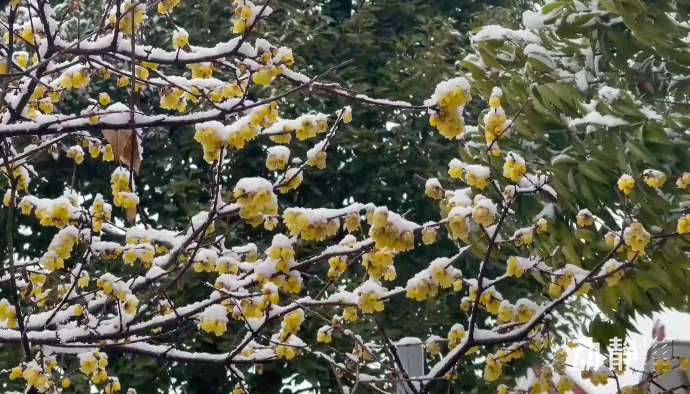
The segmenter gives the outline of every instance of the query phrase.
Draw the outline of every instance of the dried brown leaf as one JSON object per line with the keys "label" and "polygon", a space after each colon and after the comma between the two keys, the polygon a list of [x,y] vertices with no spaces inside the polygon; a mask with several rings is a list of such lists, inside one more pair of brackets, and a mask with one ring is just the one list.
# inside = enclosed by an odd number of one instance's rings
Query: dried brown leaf
{"label": "dried brown leaf", "polygon": [[110,144],[113,148],[113,152],[120,162],[124,164],[138,174],[141,162],[139,149],[137,143],[132,144],[132,130],[103,130],[102,132],[104,137]]}
{"label": "dried brown leaf", "polygon": [[134,223],[137,213],[137,208],[135,207],[131,207],[133,208],[127,208],[125,209],[126,217],[129,222]]}

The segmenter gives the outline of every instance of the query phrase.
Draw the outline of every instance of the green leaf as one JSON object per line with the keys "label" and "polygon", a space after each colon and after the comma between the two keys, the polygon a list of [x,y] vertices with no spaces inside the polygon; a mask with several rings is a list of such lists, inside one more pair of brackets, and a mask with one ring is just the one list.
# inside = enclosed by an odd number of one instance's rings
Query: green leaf
{"label": "green leaf", "polygon": [[493,68],[503,69],[503,67],[496,59],[496,55],[491,51],[484,46],[481,46],[477,49],[480,55],[485,64]]}
{"label": "green leaf", "polygon": [[599,2],[609,13],[614,14],[619,14],[619,12],[615,5],[613,1],[609,0],[600,0]]}
{"label": "green leaf", "polygon": [[595,235],[593,231],[582,228],[578,228],[574,236],[575,238],[584,240],[590,243],[594,242],[595,240]]}
{"label": "green leaf", "polygon": [[666,271],[660,269],[656,269],[649,272],[649,275],[660,285],[669,290],[673,290],[674,288],[671,278]]}
{"label": "green leaf", "polygon": [[617,285],[619,292],[618,292],[623,300],[629,305],[633,305],[634,299],[633,292],[635,287],[634,281],[630,280],[623,280]]}
{"label": "green leaf", "polygon": [[534,278],[543,285],[545,286],[548,284],[539,271],[535,270],[532,270],[530,271],[533,278]]}
{"label": "green leaf", "polygon": [[567,164],[573,164],[578,163],[578,161],[567,155],[560,155],[556,158],[557,159],[552,161],[553,166],[554,165]]}
{"label": "green leaf", "polygon": [[538,71],[543,72],[549,72],[554,69],[544,61],[540,60],[538,57],[534,56],[528,56],[527,61],[531,67]]}
{"label": "green leaf", "polygon": [[648,141],[666,145],[670,145],[671,143],[666,133],[661,125],[654,121],[646,122],[646,127],[644,127],[644,139]]}
{"label": "green leaf", "polygon": [[657,166],[657,163],[650,151],[641,143],[637,140],[633,139],[629,139],[626,143],[626,146],[632,154],[636,158],[654,166]]}
{"label": "green leaf", "polygon": [[590,182],[586,180],[584,176],[581,173],[576,176],[580,193],[589,203],[593,205],[597,205],[597,200],[595,197],[589,184]]}
{"label": "green leaf", "polygon": [[568,244],[570,245],[565,245],[562,247],[562,251],[565,258],[567,262],[576,266],[581,267],[581,261],[572,244]]}
{"label": "green leaf", "polygon": [[618,164],[621,170],[627,173],[631,173],[632,172],[626,156],[624,147],[622,145],[618,145],[616,151],[617,158]]}
{"label": "green leaf", "polygon": [[576,193],[578,192],[577,183],[575,179],[575,177],[573,169],[570,169],[568,173],[568,185],[573,192]]}
{"label": "green leaf", "polygon": [[542,15],[546,15],[550,13],[554,10],[565,5],[565,3],[561,2],[554,2],[552,3],[546,4],[542,7],[541,12]]}
{"label": "green leaf", "polygon": [[550,88],[545,85],[541,85],[537,87],[537,90],[545,101],[550,104],[556,107],[561,111],[564,111],[564,107],[562,102],[558,95]]}
{"label": "green leaf", "polygon": [[587,177],[593,180],[603,183],[607,183],[608,179],[599,166],[590,161],[591,162],[584,162],[579,164],[578,167],[579,171]]}

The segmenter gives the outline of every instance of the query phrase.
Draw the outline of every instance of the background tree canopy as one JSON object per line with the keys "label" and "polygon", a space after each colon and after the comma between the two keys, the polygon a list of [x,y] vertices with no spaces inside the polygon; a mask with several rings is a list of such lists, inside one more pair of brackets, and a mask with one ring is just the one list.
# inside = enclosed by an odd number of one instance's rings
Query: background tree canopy
{"label": "background tree canopy", "polygon": [[[672,11],[679,22],[684,21],[687,5],[617,0],[588,5],[564,0],[533,9],[531,4],[478,4],[474,2],[380,0],[355,2],[339,1],[286,1],[277,3],[269,21],[260,23],[252,34],[293,49],[298,70],[312,77],[353,58],[355,62],[328,75],[326,80],[371,97],[422,103],[439,82],[464,74],[471,81],[473,95],[489,98],[495,86],[502,87],[505,111],[516,119],[510,122],[511,138],[501,139],[501,150],[517,152],[550,176],[549,184],[558,194],[558,204],[549,205],[549,198],[522,200],[512,208],[517,215],[534,216],[551,206],[554,223],[548,236],[541,235],[539,252],[560,262],[592,270],[610,250],[603,235],[636,217],[650,232],[656,242],[615,287],[597,286],[589,296],[608,317],[588,322],[577,302],[566,305],[554,331],[567,335],[573,323],[586,323],[585,331],[602,341],[625,332],[636,313],[649,314],[663,305],[683,309],[687,304],[686,239],[677,236],[676,220],[684,214],[685,190],[653,187],[647,168],[661,171],[673,181],[687,171],[686,118],[687,25],[669,20]],[[331,84],[317,84],[280,103],[282,118],[294,118],[311,111],[333,114],[345,105],[353,106],[353,119],[337,137],[326,168],[312,171],[297,191],[281,198],[281,207],[336,208],[355,202],[367,202],[429,221],[438,217],[439,205],[421,194],[429,177],[449,183],[448,163],[459,155],[463,162],[483,164],[501,173],[505,159],[484,157],[487,127],[483,119],[489,109],[481,102],[466,109],[467,132],[461,139],[447,140],[429,124],[429,115],[384,105],[371,105],[336,94]],[[144,155],[141,170],[135,180],[143,204],[139,219],[154,228],[183,230],[193,216],[208,209],[212,201],[208,191],[209,168],[190,127],[149,127],[143,134]],[[186,393],[229,392],[234,386],[223,367],[134,357],[113,353],[109,361],[115,375],[142,393],[184,389]],[[233,37],[232,8],[224,1],[181,2],[170,16],[151,14],[143,33],[146,43],[155,47],[171,47],[171,30],[184,29],[195,46],[227,41]],[[391,338],[428,337],[469,318],[456,297],[447,296],[418,302],[405,298],[391,300],[379,318]],[[109,196],[111,164],[88,159],[78,167],[62,153],[56,156],[40,155],[31,163],[43,179],[31,183],[31,195],[57,197],[69,188],[82,193],[89,207],[97,193]],[[299,362],[267,364],[262,375],[252,375],[247,382],[250,392],[287,392],[286,384],[299,385],[306,381],[318,392],[337,392],[338,386],[329,366],[307,354]],[[231,154],[229,168],[221,180],[229,186],[248,176],[270,177],[264,166],[266,145],[252,144]],[[442,237],[433,247],[413,250],[396,258],[396,285],[402,286],[434,257],[456,254],[456,243]],[[52,5],[59,15],[73,6],[64,33],[74,39],[97,29],[106,3],[83,1]],[[42,257],[55,232],[33,220],[14,229],[15,253],[22,260]],[[183,276],[166,295],[174,304],[204,300],[212,274]],[[226,234],[227,246],[255,241],[261,251],[271,246],[268,230],[218,222],[216,232]],[[500,289],[506,299],[548,300],[548,279],[534,273],[536,279]],[[197,337],[186,349],[199,352],[231,351],[245,334]],[[494,391],[497,385],[473,381],[481,364],[460,364],[454,392]],[[478,276],[487,245],[479,242],[460,268],[468,279]],[[113,101],[128,102],[129,93],[112,82],[93,79],[89,90],[109,93]],[[328,269],[325,265],[307,273],[305,294],[318,294]],[[379,339],[373,320],[359,320],[353,327],[368,342]],[[497,251],[488,262],[487,275],[501,276],[508,255]],[[157,107],[159,91],[142,90],[139,109],[147,113]],[[62,98],[63,113],[79,113],[87,98],[72,95]],[[283,78],[275,85],[250,91],[250,100],[269,95],[271,89],[287,89],[295,83]],[[628,198],[615,186],[624,172],[638,181]],[[0,365],[5,371],[15,366],[19,349],[6,346]],[[528,357],[510,365],[510,372],[496,383],[508,382],[535,359]],[[595,227],[575,228],[584,208],[602,222]],[[169,342],[183,341],[195,327],[191,324],[167,336]],[[300,255],[317,254],[326,243],[301,244]],[[289,148],[303,158],[310,146],[296,140]],[[303,326],[301,336],[316,337],[319,325]],[[351,270],[341,276],[343,283],[360,277],[363,271]],[[18,150],[32,142],[29,136],[12,140]],[[6,244],[1,244],[0,259],[7,261]],[[107,267],[115,275],[124,273],[117,266]],[[11,288],[3,286],[1,296],[7,298]],[[478,325],[488,327],[494,322],[489,318]],[[518,226],[505,229],[508,238]],[[485,194],[501,198],[492,188]],[[483,348],[475,360],[487,356]]]}

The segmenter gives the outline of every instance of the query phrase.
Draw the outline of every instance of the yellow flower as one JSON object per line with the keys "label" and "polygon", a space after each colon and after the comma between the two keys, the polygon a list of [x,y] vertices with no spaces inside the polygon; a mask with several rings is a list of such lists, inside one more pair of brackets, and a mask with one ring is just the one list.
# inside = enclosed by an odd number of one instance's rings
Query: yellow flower
{"label": "yellow flower", "polygon": [[295,357],[296,353],[294,348],[289,346],[282,346],[282,345],[276,347],[275,351],[278,358],[284,358],[288,360],[290,360]]}
{"label": "yellow flower", "polygon": [[660,171],[652,170],[646,170],[643,174],[644,179],[646,184],[651,187],[657,189],[662,187],[666,180],[666,175]]}
{"label": "yellow flower", "polygon": [[438,286],[436,283],[431,283],[423,278],[416,286],[407,288],[406,297],[420,301],[425,299],[430,296],[434,296],[437,294]]}
{"label": "yellow flower", "polygon": [[308,157],[307,161],[307,165],[311,166],[312,167],[316,166],[317,168],[322,169],[326,168],[326,153],[322,151],[318,152],[316,155],[312,157]]}
{"label": "yellow flower", "polygon": [[41,286],[45,283],[46,277],[45,275],[36,273],[31,273],[30,276],[30,282],[35,285]]}
{"label": "yellow flower", "polygon": [[690,183],[690,173],[684,172],[681,177],[680,176],[676,182],[677,187],[682,189],[686,189]]}
{"label": "yellow flower", "polygon": [[127,249],[123,255],[123,261],[127,264],[132,265],[136,260],[136,251],[133,249]]}
{"label": "yellow flower", "polygon": [[[463,168],[459,166],[455,165],[454,167],[453,162],[451,162],[451,165],[448,171],[449,176],[452,178],[457,179],[461,179],[463,175]],[[453,159],[456,160],[458,159]]]}
{"label": "yellow flower", "polygon": [[46,114],[50,114],[54,112],[54,108],[53,104],[49,101],[46,101],[44,100],[39,103],[39,108],[42,112]]}
{"label": "yellow flower", "polygon": [[236,34],[240,34],[245,32],[246,27],[246,23],[243,19],[239,19],[234,22],[233,29],[233,33]]}
{"label": "yellow flower", "polygon": [[209,98],[214,102],[218,102],[222,101],[224,97],[223,92],[218,88],[216,88],[211,90],[208,94]]}
{"label": "yellow flower", "polygon": [[43,372],[33,368],[26,368],[23,373],[22,376],[26,381],[29,386],[33,386],[42,389],[47,387],[48,381],[46,376]]}
{"label": "yellow flower", "polygon": [[462,106],[470,99],[469,93],[458,86],[448,93],[443,93],[438,100],[439,111],[430,117],[429,124],[437,128],[440,134],[449,139],[455,138],[465,132],[464,120],[461,115],[461,111],[457,110]]}
{"label": "yellow flower", "polygon": [[[19,206],[23,215],[28,215],[30,214],[32,209],[33,209],[33,205],[27,200],[23,199],[20,203]],[[8,202],[4,205],[8,205],[9,201]]]}
{"label": "yellow flower", "polygon": [[662,375],[663,375],[671,371],[672,367],[672,363],[670,360],[666,359],[657,359],[655,362],[655,370],[657,374]]}
{"label": "yellow flower", "polygon": [[688,357],[680,357],[680,359],[679,368],[684,371],[689,371],[690,369],[690,358]]}
{"label": "yellow flower", "polygon": [[119,381],[115,380],[114,381],[110,381],[106,387],[105,390],[107,394],[111,394],[115,392],[115,391],[119,391],[121,388]]}
{"label": "yellow flower", "polygon": [[107,372],[102,369],[93,374],[92,378],[92,382],[96,384],[103,382],[107,380]]}
{"label": "yellow flower", "polygon": [[18,55],[15,59],[15,61],[21,68],[25,68],[27,66],[28,60],[27,56],[22,54],[20,55]]}
{"label": "yellow flower", "polygon": [[343,225],[343,229],[344,229],[350,233],[354,233],[360,229],[360,217],[358,213],[356,212],[352,212],[348,214],[347,214],[344,221]]}
{"label": "yellow flower", "polygon": [[222,320],[210,319],[202,319],[201,324],[201,329],[206,332],[215,334],[217,336],[222,336],[227,330],[227,322]]}
{"label": "yellow flower", "polygon": [[489,227],[494,221],[494,215],[488,207],[482,206],[475,206],[472,212],[472,217],[478,225],[479,224],[485,227]]}
{"label": "yellow flower", "polygon": [[599,385],[603,385],[607,384],[608,380],[608,374],[606,373],[594,373],[590,379],[590,380],[595,386]]}
{"label": "yellow flower", "polygon": [[646,247],[650,240],[650,235],[644,228],[640,222],[635,221],[625,230],[624,237],[625,244],[634,252],[639,252],[643,254]]}
{"label": "yellow flower", "polygon": [[284,180],[282,183],[283,185],[278,188],[281,193],[286,193],[291,190],[296,189],[301,184],[303,177],[302,172],[295,168],[290,168],[285,174]]}
{"label": "yellow flower", "polygon": [[123,309],[125,313],[133,317],[136,313],[138,305],[138,301],[135,296],[130,295],[127,297],[127,301],[123,304]]}
{"label": "yellow flower", "polygon": [[328,331],[321,331],[317,333],[317,340],[318,342],[329,343],[332,341],[332,337],[330,332]]}
{"label": "yellow flower", "polygon": [[431,278],[439,284],[443,288],[448,288],[452,286],[454,281],[454,277],[446,272],[446,270],[442,267],[434,267],[431,274]]}
{"label": "yellow flower", "polygon": [[129,85],[129,78],[126,76],[120,76],[120,77],[117,82],[117,86],[121,87],[125,87]]}
{"label": "yellow flower", "polygon": [[454,326],[448,334],[448,345],[449,349],[453,349],[459,345],[465,336],[466,332],[462,326]]}
{"label": "yellow flower", "polygon": [[104,148],[103,159],[104,161],[109,162],[114,160],[114,154],[112,146],[109,144],[107,144]]}
{"label": "yellow flower", "polygon": [[92,158],[97,158],[100,154],[100,145],[98,144],[90,144],[89,149],[89,153]]}
{"label": "yellow flower", "polygon": [[565,393],[573,390],[575,386],[575,384],[573,380],[567,377],[563,376],[559,379],[557,386],[557,390],[559,394],[565,394]]}
{"label": "yellow flower", "polygon": [[626,174],[623,174],[619,179],[617,183],[618,189],[624,193],[625,195],[629,195],[632,191],[634,189],[635,181],[630,175]]}
{"label": "yellow flower", "polygon": [[496,95],[492,95],[490,98],[488,103],[490,108],[493,109],[500,107],[500,97]]}
{"label": "yellow flower", "polygon": [[89,375],[93,374],[97,371],[98,367],[98,361],[95,356],[91,355],[92,356],[85,357],[81,359],[80,360],[80,369],[84,374]]}
{"label": "yellow flower", "polygon": [[581,227],[585,227],[590,226],[594,224],[594,219],[592,215],[589,211],[585,209],[586,210],[581,210],[578,214],[576,219],[577,223],[577,225]]}
{"label": "yellow flower", "polygon": [[363,313],[368,314],[376,312],[380,312],[384,310],[384,303],[379,298],[377,294],[373,292],[369,293],[365,293],[360,295],[359,300],[359,306]]}
{"label": "yellow flower", "polygon": [[486,366],[484,372],[484,379],[489,382],[495,381],[502,373],[502,366],[500,362],[494,359],[494,355],[488,355],[486,361]]}
{"label": "yellow flower", "polygon": [[76,88],[87,85],[89,81],[89,77],[88,70],[86,69],[81,70],[81,71],[73,73],[71,79],[72,77],[72,88]]}
{"label": "yellow flower", "polygon": [[519,262],[517,257],[513,256],[512,256],[508,259],[507,264],[507,269],[506,274],[509,276],[514,276],[518,278],[519,278],[523,275],[524,271],[524,269],[519,266]]}
{"label": "yellow flower", "polygon": [[[211,77],[213,72],[213,67],[211,62],[205,62],[207,63],[191,64],[187,66],[192,70],[192,78],[206,79]],[[191,86],[190,91],[192,95],[187,94],[185,95],[187,99],[193,102],[197,102],[198,101],[197,97],[199,94],[198,88]]]}
{"label": "yellow flower", "polygon": [[[104,79],[105,80],[109,80],[111,76],[110,72],[104,67],[103,68],[99,68],[97,71],[98,75]],[[52,101],[56,101],[58,100],[54,100]],[[52,97],[51,98],[52,100]]]}
{"label": "yellow flower", "polygon": [[434,199],[439,200],[443,198],[443,189],[438,182],[436,178],[433,178],[428,180],[426,184],[425,191],[426,195]]}
{"label": "yellow flower", "polygon": [[576,296],[582,296],[586,294],[591,290],[592,290],[592,284],[588,282],[584,282],[580,287],[575,293]]}
{"label": "yellow flower", "polygon": [[511,152],[507,156],[506,161],[504,165],[503,172],[504,177],[509,178],[511,181],[516,182],[522,178],[526,172],[526,168],[524,160],[516,154]]}
{"label": "yellow flower", "polygon": [[60,78],[59,83],[61,87],[68,90],[72,88],[73,86],[73,81],[72,76],[68,74],[65,74]]}
{"label": "yellow flower", "polygon": [[104,92],[99,94],[99,103],[104,107],[108,105],[111,101],[110,97],[108,93],[107,93]]}
{"label": "yellow flower", "polygon": [[679,234],[686,234],[690,233],[690,215],[686,215],[679,218],[677,225],[677,230]]}
{"label": "yellow flower", "polygon": [[11,380],[15,380],[21,377],[23,372],[23,368],[21,366],[17,366],[17,367],[12,368],[9,378]]}
{"label": "yellow flower", "polygon": [[354,307],[350,306],[346,307],[343,312],[343,317],[346,321],[353,322],[357,321],[358,316],[357,315],[357,311]]}
{"label": "yellow flower", "polygon": [[[158,64],[150,62],[145,61],[141,61],[141,66],[146,68],[148,69],[155,70],[158,68]],[[175,1],[179,4],[179,0],[172,0]],[[163,3],[167,1],[170,1],[168,0],[163,0]]]}
{"label": "yellow flower", "polygon": [[271,85],[270,84],[272,78],[272,75],[270,69],[261,69],[253,74],[252,77],[252,81],[257,84],[265,86]]}
{"label": "yellow flower", "polygon": [[422,241],[425,245],[429,245],[435,243],[437,238],[437,233],[436,229],[429,227],[422,229]]}
{"label": "yellow flower", "polygon": [[64,268],[64,260],[58,256],[52,255],[53,256],[44,257],[42,260],[43,266],[47,271],[51,272],[57,269],[61,269]]}
{"label": "yellow flower", "polygon": [[440,346],[438,342],[427,342],[425,348],[426,350],[429,354],[436,355],[440,354]]}
{"label": "yellow flower", "polygon": [[267,158],[265,164],[268,170],[282,170],[286,167],[288,157],[270,153]]}
{"label": "yellow flower", "polygon": [[[290,53],[291,54],[286,54],[281,58],[281,62],[286,65],[288,66],[292,66],[294,63],[294,58],[292,54]],[[346,122],[344,123],[348,123],[350,122]],[[343,119],[344,121],[346,120],[344,119]]]}
{"label": "yellow flower", "polygon": [[550,283],[548,291],[549,295],[553,298],[558,298],[561,294],[563,290],[563,287],[555,283]]}
{"label": "yellow flower", "polygon": [[246,20],[251,18],[252,16],[252,9],[250,6],[246,5],[244,7],[240,8],[239,13],[240,11],[240,16],[241,18]]}
{"label": "yellow flower", "polygon": [[501,305],[498,311],[497,320],[498,323],[501,324],[508,322],[509,322],[514,319],[513,318],[513,310],[512,306],[508,305]]}
{"label": "yellow flower", "polygon": [[468,226],[466,218],[459,215],[452,215],[454,216],[449,216],[449,220],[448,224],[451,231],[451,235],[453,239],[463,239],[468,238],[469,232]]}
{"label": "yellow flower", "polygon": [[300,310],[289,313],[285,316],[283,320],[283,328],[284,332],[290,334],[294,334],[298,332],[301,324],[304,320],[304,316]]}
{"label": "yellow flower", "polygon": [[466,179],[466,183],[471,186],[475,186],[477,188],[481,190],[485,189],[488,184],[488,182],[489,176],[479,176],[475,173],[470,171],[467,175]]}
{"label": "yellow flower", "polygon": [[344,123],[350,123],[352,120],[352,112],[350,107],[349,106],[345,108],[342,119]]}

